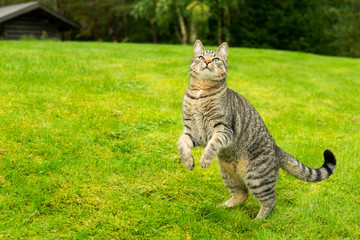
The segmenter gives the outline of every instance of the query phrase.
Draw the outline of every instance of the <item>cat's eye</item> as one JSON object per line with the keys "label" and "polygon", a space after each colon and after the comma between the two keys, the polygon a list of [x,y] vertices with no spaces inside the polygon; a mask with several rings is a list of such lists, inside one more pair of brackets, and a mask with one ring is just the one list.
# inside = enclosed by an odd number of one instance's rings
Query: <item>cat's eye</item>
{"label": "cat's eye", "polygon": [[202,56],[199,57],[200,60],[204,60],[204,57]]}
{"label": "cat's eye", "polygon": [[219,61],[219,58],[214,58],[212,61],[216,63],[217,62]]}

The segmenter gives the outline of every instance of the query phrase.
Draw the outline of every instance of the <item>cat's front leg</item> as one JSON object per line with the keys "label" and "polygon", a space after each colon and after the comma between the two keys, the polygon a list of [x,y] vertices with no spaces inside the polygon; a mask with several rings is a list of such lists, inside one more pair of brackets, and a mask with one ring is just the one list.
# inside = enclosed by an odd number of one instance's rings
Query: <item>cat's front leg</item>
{"label": "cat's front leg", "polygon": [[186,133],[182,134],[178,142],[178,149],[181,157],[185,166],[188,170],[192,170],[194,167],[194,160],[191,151],[191,149],[195,147],[195,143],[192,139],[191,135],[190,134],[185,132]]}
{"label": "cat's front leg", "polygon": [[201,157],[201,159],[200,163],[202,168],[207,168],[213,161],[221,149],[227,146],[231,143],[233,138],[233,134],[231,130],[223,130],[215,133],[210,140],[205,148]]}

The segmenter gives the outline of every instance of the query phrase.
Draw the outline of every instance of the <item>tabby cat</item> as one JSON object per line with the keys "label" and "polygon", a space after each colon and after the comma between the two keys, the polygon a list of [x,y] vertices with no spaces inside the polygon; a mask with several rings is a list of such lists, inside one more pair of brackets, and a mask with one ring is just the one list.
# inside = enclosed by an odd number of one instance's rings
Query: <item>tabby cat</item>
{"label": "tabby cat", "polygon": [[278,177],[278,172],[280,167],[300,180],[311,182],[317,182],[328,178],[334,171],[336,167],[336,159],[331,151],[325,150],[324,155],[325,161],[321,168],[313,169],[306,166],[277,146],[260,116],[253,106],[242,96],[227,88],[226,82],[227,72],[228,44],[223,42],[216,51],[206,50],[200,40],[195,40],[193,56],[190,66],[190,82],[183,99],[183,111],[184,131],[179,140],[178,145],[179,152],[186,168],[191,171],[194,167],[194,160],[191,152],[192,148],[199,146],[205,147],[200,162],[202,168],[207,168],[217,156],[223,181],[232,194],[231,198],[221,205],[225,207],[233,207],[243,202],[248,198],[249,189],[261,204],[261,208],[256,219],[262,219],[268,216],[274,208],[276,198],[275,187]]}

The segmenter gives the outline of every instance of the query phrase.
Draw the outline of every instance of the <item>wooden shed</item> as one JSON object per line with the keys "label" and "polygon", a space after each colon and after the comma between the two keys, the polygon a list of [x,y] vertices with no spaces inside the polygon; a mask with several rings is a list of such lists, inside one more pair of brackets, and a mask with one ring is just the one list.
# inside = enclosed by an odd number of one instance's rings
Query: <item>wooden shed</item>
{"label": "wooden shed", "polygon": [[63,16],[59,13],[47,7],[36,1],[35,2],[31,2],[7,6],[0,8],[0,39],[19,39],[23,36],[29,36],[31,35],[37,38],[45,37],[53,39],[61,39],[61,32],[65,32],[71,30],[76,30],[80,28],[79,24]]}

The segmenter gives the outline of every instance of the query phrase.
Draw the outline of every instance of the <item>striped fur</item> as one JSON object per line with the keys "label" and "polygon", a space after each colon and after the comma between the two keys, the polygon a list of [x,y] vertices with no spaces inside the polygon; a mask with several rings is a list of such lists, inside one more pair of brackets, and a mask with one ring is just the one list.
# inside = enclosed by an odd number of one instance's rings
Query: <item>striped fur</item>
{"label": "striped fur", "polygon": [[191,62],[190,69],[191,77],[189,86],[185,93],[183,101],[183,109],[184,131],[179,140],[178,145],[179,152],[186,168],[191,171],[194,166],[194,160],[190,149],[199,146],[205,147],[200,162],[202,168],[207,168],[218,155],[220,170],[224,183],[232,194],[231,198],[222,205],[226,207],[233,207],[243,202],[247,199],[250,190],[262,206],[256,218],[257,219],[265,218],[275,206],[276,196],[275,188],[278,177],[278,171],[280,167],[292,175],[303,181],[317,182],[328,178],[335,171],[336,161],[334,156],[328,149],[324,153],[325,161],[321,168],[313,169],[306,166],[277,146],[260,116],[253,106],[242,96],[226,87],[228,46],[225,42],[215,51],[205,50],[201,42],[197,40],[194,45],[194,55]]}

